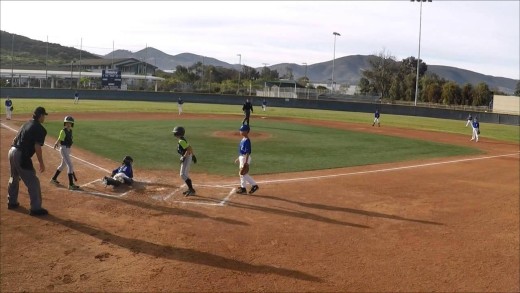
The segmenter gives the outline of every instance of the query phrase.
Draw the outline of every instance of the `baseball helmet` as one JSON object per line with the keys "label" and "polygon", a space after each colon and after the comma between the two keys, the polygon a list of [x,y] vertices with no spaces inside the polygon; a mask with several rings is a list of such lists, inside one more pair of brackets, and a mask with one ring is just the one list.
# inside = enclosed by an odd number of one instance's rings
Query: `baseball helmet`
{"label": "baseball helmet", "polygon": [[71,123],[72,128],[74,125],[74,118],[71,116],[66,116],[64,119],[64,126],[66,122],[67,123]]}
{"label": "baseball helmet", "polygon": [[130,156],[128,155],[123,158],[123,162],[124,164],[133,163],[133,158]]}
{"label": "baseball helmet", "polygon": [[239,131],[250,131],[250,129],[249,125],[243,124],[245,125],[242,125],[239,129]]}
{"label": "baseball helmet", "polygon": [[185,131],[184,127],[180,126],[176,126],[173,130],[172,133],[173,131],[174,136],[183,136],[185,135]]}

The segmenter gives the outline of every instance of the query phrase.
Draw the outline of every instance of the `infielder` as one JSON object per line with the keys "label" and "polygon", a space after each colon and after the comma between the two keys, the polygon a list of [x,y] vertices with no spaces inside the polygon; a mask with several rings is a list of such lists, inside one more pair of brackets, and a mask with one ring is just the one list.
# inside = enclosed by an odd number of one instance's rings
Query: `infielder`
{"label": "infielder", "polygon": [[472,125],[473,121],[473,119],[471,113],[470,113],[467,118],[466,128],[468,125]]}
{"label": "infielder", "polygon": [[193,160],[193,163],[197,163],[197,159],[194,154],[192,146],[189,144],[184,136],[185,135],[185,131],[184,127],[180,126],[176,126],[172,131],[175,137],[179,139],[178,144],[177,151],[180,155],[180,164],[181,162],[180,171],[180,176],[184,181],[188,187],[188,189],[182,193],[186,196],[192,196],[196,194],[196,192],[192,185],[192,181],[189,176],[190,165]]}
{"label": "infielder", "polygon": [[66,116],[64,119],[64,128],[60,132],[57,140],[54,145],[55,150],[59,145],[60,147],[61,162],[56,171],[50,182],[58,186],[60,182],[56,180],[66,165],[68,170],[69,190],[77,190],[81,188],[73,183],[77,180],[74,171],[73,165],[70,157],[73,140],[72,129],[74,126],[74,118],[71,116]]}
{"label": "infielder", "polygon": [[248,183],[252,186],[248,194],[252,194],[258,190],[259,188],[257,184],[253,178],[249,174],[249,166],[251,162],[251,141],[248,136],[250,129],[249,125],[242,125],[239,129],[242,138],[239,144],[239,150],[238,148],[239,155],[235,162],[235,163],[239,162],[239,166],[240,186],[235,193],[242,194],[247,194],[246,183]]}
{"label": "infielder", "polygon": [[471,141],[476,140],[474,141],[478,142],[480,132],[479,127],[479,123],[477,118],[476,116],[472,123],[472,136]]}

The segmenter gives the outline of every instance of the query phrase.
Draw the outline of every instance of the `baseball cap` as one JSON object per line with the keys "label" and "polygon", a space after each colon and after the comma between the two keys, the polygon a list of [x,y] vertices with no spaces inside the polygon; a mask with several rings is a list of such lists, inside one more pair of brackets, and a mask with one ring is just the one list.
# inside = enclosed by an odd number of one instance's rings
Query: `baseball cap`
{"label": "baseball cap", "polygon": [[247,125],[242,125],[239,129],[239,131],[250,131],[250,127]]}
{"label": "baseball cap", "polygon": [[48,114],[45,109],[46,108],[39,106],[41,107],[37,107],[34,111],[34,114],[35,116],[48,115]]}

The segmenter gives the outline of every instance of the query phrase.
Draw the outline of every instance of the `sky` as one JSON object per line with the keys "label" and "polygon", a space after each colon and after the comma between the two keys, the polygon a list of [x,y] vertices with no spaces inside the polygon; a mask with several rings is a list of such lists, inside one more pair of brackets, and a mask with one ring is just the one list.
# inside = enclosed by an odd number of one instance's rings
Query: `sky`
{"label": "sky", "polygon": [[520,79],[520,0],[500,1],[461,1],[435,0],[431,2],[391,1],[22,1],[0,0],[0,30],[42,41],[80,49],[96,54],[107,55],[115,49],[123,49],[135,52],[148,47],[153,47],[170,55],[191,53],[217,59],[232,64],[241,64],[256,68],[282,63],[313,64],[330,61],[345,56],[379,54],[383,52],[400,60],[412,56],[417,58],[420,44],[420,57],[426,64],[452,66],[488,75]]}

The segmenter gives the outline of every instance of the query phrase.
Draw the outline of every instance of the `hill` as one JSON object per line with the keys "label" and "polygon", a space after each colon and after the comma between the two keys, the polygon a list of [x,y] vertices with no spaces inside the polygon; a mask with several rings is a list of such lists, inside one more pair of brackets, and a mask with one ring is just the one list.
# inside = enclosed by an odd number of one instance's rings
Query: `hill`
{"label": "hill", "polygon": [[[11,53],[14,52],[14,64],[17,68],[40,67],[46,65],[46,57],[49,65],[58,64],[68,64],[72,60],[78,60],[80,56],[80,50],[70,47],[65,47],[58,44],[39,41],[6,32],[1,30],[0,41],[1,48],[0,64],[2,68],[11,68]],[[100,56],[81,50],[81,57],[86,59],[105,58],[134,58],[148,62],[165,71],[172,70],[179,66],[189,67],[198,62],[219,67],[239,69],[239,65],[227,63],[214,58],[188,53],[183,53],[175,55],[170,55],[152,47],[148,47],[136,52],[125,50],[117,50],[104,56]],[[459,68],[441,65],[428,65],[428,73],[434,73],[447,80],[451,80],[461,85],[468,83],[475,85],[484,81],[491,89],[496,89],[512,95],[516,87],[517,80],[508,78],[491,76]],[[373,55],[351,55],[334,59],[334,80],[338,83],[353,85],[358,85],[362,70],[370,68],[369,60]],[[332,60],[324,62],[305,65],[290,63],[275,64],[268,66],[272,70],[277,70],[281,76],[285,75],[290,71],[295,79],[305,76],[306,72],[310,80],[315,83],[329,83],[332,76]],[[13,48],[12,43],[13,35],[15,40]],[[258,71],[262,70],[259,66]]]}

